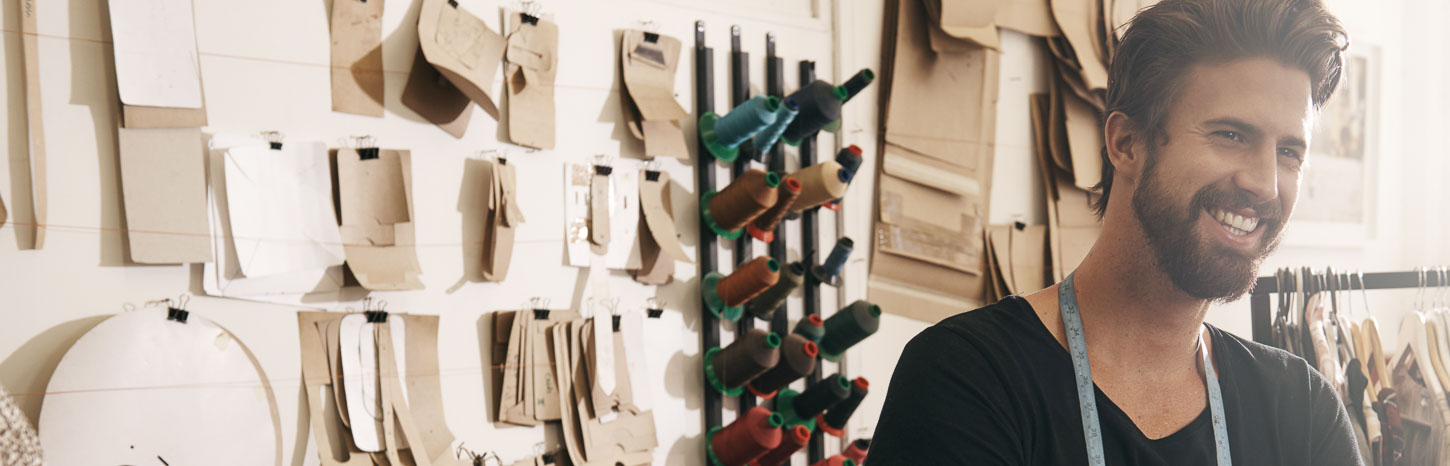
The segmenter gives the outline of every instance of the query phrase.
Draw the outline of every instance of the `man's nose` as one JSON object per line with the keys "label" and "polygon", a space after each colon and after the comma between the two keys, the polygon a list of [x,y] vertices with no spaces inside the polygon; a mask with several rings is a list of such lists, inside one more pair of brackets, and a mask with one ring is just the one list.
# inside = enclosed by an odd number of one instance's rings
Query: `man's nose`
{"label": "man's nose", "polygon": [[1238,188],[1248,192],[1252,195],[1255,204],[1278,198],[1278,179],[1277,148],[1271,145],[1267,147],[1256,150],[1244,160],[1232,179]]}

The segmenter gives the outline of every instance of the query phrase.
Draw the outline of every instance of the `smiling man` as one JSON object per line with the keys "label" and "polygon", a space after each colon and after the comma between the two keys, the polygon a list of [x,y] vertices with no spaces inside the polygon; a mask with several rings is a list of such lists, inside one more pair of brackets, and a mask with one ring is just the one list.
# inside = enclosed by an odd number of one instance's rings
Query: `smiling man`
{"label": "smiling man", "polygon": [[1238,464],[1313,465],[1362,464],[1347,412],[1328,382],[1301,359],[1204,324],[1211,303],[1236,300],[1251,287],[1261,261],[1274,249],[1295,205],[1315,114],[1338,86],[1348,36],[1319,0],[1164,0],[1134,18],[1111,64],[1105,123],[1104,175],[1096,208],[1103,222],[1102,234],[1075,273],[1053,287],[952,317],[922,332],[906,348],[894,374],[867,465],[1217,465]]}

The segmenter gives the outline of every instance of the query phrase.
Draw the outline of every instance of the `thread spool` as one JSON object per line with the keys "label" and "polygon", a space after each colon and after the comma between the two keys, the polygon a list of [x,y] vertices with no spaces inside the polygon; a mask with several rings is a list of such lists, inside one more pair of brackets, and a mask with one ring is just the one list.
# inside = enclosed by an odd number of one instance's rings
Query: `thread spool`
{"label": "thread spool", "polygon": [[854,75],[841,86],[846,89],[847,95],[845,101],[849,101],[874,80],[874,72],[868,68],[863,68]]}
{"label": "thread spool", "polygon": [[817,80],[791,94],[790,98],[796,100],[800,107],[799,113],[783,133],[782,138],[789,145],[796,146],[807,137],[812,136],[827,125],[840,118],[842,105],[849,96],[848,90],[843,86],[834,86],[824,81]]}
{"label": "thread spool", "polygon": [[814,342],[819,343],[825,334],[824,322],[819,314],[808,314],[796,324],[792,333],[804,336]]}
{"label": "thread spool", "polygon": [[762,154],[768,152],[777,141],[791,122],[795,119],[799,111],[799,105],[794,99],[786,98],[776,115],[775,121],[755,135],[754,140],[754,145],[757,151]]}
{"label": "thread spool", "polygon": [[768,370],[779,362],[782,340],[779,335],[762,329],[750,329],[725,348],[712,348],[705,354],[705,370],[709,384],[724,395],[737,396],[742,393],[744,385]]}
{"label": "thread spool", "polygon": [[719,192],[709,191],[703,196],[700,204],[702,217],[707,226],[721,237],[732,240],[740,237],[744,226],[776,204],[781,178],[779,174],[753,169],[742,174]]}
{"label": "thread spool", "polygon": [[838,361],[843,352],[876,332],[879,327],[881,310],[879,306],[862,300],[858,300],[830,317],[824,322],[825,335],[819,343],[821,350],[822,357],[833,362]]}
{"label": "thread spool", "polygon": [[848,237],[843,237],[838,239],[823,264],[813,266],[811,270],[812,275],[820,282],[834,286],[838,286],[840,282],[839,275],[853,249],[854,241]]}
{"label": "thread spool", "polygon": [[777,283],[779,279],[779,263],[773,259],[761,256],[741,265],[727,277],[713,271],[709,272],[702,281],[702,293],[708,309],[719,318],[732,321],[738,320],[742,313],[742,303],[748,301]]}
{"label": "thread spool", "polygon": [[849,183],[859,169],[862,162],[862,151],[857,145],[851,145],[838,152],[834,160],[839,164],[849,173],[847,181]]}
{"label": "thread spool", "polygon": [[812,466],[856,466],[857,462],[840,454],[837,454],[813,464]]}
{"label": "thread spool", "polygon": [[857,462],[858,464],[864,462],[869,450],[871,439],[856,439],[848,445],[842,454],[847,457]]}
{"label": "thread spool", "polygon": [[784,416],[786,426],[804,425],[813,431],[817,428],[816,419],[818,415],[833,405],[847,398],[850,393],[850,382],[839,374],[833,374],[812,385],[802,392],[797,392],[791,389],[781,389],[775,400],[774,409]]}
{"label": "thread spool", "polygon": [[848,186],[848,182],[851,178],[841,165],[833,160],[829,160],[804,168],[788,176],[798,179],[802,185],[801,194],[790,207],[790,212],[800,212],[832,200],[843,197]]}
{"label": "thread spool", "polygon": [[727,426],[713,429],[708,433],[707,446],[707,454],[713,466],[744,466],[775,448],[782,442],[783,433],[780,427],[784,421],[780,416],[758,406],[751,409]]}
{"label": "thread spool", "polygon": [[770,242],[774,241],[774,231],[782,218],[786,215],[789,208],[799,196],[803,185],[796,179],[792,177],[786,177],[780,185],[777,191],[777,200],[773,205],[754,219],[746,228],[748,234],[761,241]]}
{"label": "thread spool", "polygon": [[778,97],[757,96],[746,101],[722,117],[712,112],[707,112],[700,117],[699,128],[701,138],[709,152],[719,161],[730,163],[738,156],[738,146],[743,142],[775,121],[776,115],[782,104]]}
{"label": "thread spool", "polygon": [[838,438],[843,437],[845,424],[857,409],[869,390],[869,381],[863,377],[859,377],[852,381],[851,393],[848,398],[836,404],[817,417],[817,423],[821,430]]}
{"label": "thread spool", "polygon": [[780,277],[776,284],[751,300],[745,305],[745,310],[755,317],[764,320],[772,319],[774,313],[784,304],[791,293],[803,284],[806,268],[801,262],[790,263],[780,274]]}
{"label": "thread spool", "polygon": [[778,391],[793,382],[813,372],[816,366],[816,360],[819,353],[818,346],[802,335],[792,334],[786,337],[780,352],[781,361],[764,373],[750,381],[746,386],[749,391],[759,397],[768,399],[775,397]]}
{"label": "thread spool", "polygon": [[751,466],[781,466],[787,464],[793,454],[808,445],[812,432],[804,426],[798,425],[785,429],[780,445],[751,463]]}

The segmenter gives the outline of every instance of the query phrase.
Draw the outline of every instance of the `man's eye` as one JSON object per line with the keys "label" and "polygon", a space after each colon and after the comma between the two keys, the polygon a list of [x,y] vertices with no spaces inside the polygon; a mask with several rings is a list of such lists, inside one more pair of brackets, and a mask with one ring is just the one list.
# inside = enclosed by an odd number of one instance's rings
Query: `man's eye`
{"label": "man's eye", "polygon": [[1244,138],[1243,135],[1235,131],[1219,131],[1213,134],[1217,135],[1235,142],[1244,142]]}
{"label": "man's eye", "polygon": [[1302,161],[1303,157],[1301,153],[1293,149],[1286,148],[1282,148],[1278,151],[1280,156],[1287,157],[1297,161]]}

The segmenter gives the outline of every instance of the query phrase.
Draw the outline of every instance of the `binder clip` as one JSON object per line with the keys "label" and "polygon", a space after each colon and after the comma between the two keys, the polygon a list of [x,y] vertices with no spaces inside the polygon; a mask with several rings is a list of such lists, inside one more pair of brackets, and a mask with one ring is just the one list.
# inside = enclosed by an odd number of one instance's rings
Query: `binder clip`
{"label": "binder clip", "polygon": [[661,173],[658,168],[660,164],[658,160],[650,160],[644,163],[645,175],[645,179],[648,181],[658,181]]}
{"label": "binder clip", "polygon": [[189,312],[185,309],[189,300],[189,294],[183,293],[174,301],[170,298],[152,301],[146,304],[150,305],[165,304],[167,307],[167,320],[174,321],[184,324],[188,322]]}
{"label": "binder clip", "polygon": [[619,332],[621,325],[621,315],[612,315],[612,328],[614,332]]}
{"label": "binder clip", "polygon": [[372,160],[379,158],[379,150],[376,143],[376,138],[370,135],[353,136],[354,148],[359,156],[360,160]]}
{"label": "binder clip", "polygon": [[607,176],[611,174],[613,169],[612,164],[612,157],[601,154],[594,156],[594,171],[596,175],[600,175]]}
{"label": "binder clip", "polygon": [[269,144],[270,150],[281,150],[283,147],[283,143],[284,135],[278,131],[265,131],[260,134]]}
{"label": "binder clip", "polygon": [[379,300],[371,298],[366,298],[364,305],[364,314],[368,323],[387,323],[388,313],[385,309],[388,302]]}
{"label": "binder clip", "polygon": [[649,298],[647,301],[647,316],[653,319],[657,319],[661,317],[664,311],[665,303],[655,298]]}
{"label": "binder clip", "polygon": [[539,12],[541,7],[533,1],[523,1],[520,13],[521,22],[524,24],[533,25],[537,25],[539,18]]}
{"label": "binder clip", "polygon": [[538,320],[548,320],[550,315],[550,310],[548,309],[549,301],[547,298],[536,297],[530,299],[530,306],[533,310],[534,318]]}
{"label": "binder clip", "polygon": [[483,466],[492,465],[503,466],[503,463],[496,453],[491,451],[480,454],[468,449],[466,449],[461,441],[455,452],[455,456],[459,459],[463,459],[469,461],[472,466]]}
{"label": "binder clip", "polygon": [[459,5],[458,6],[457,0],[448,0],[448,4],[452,7],[456,9]]}

